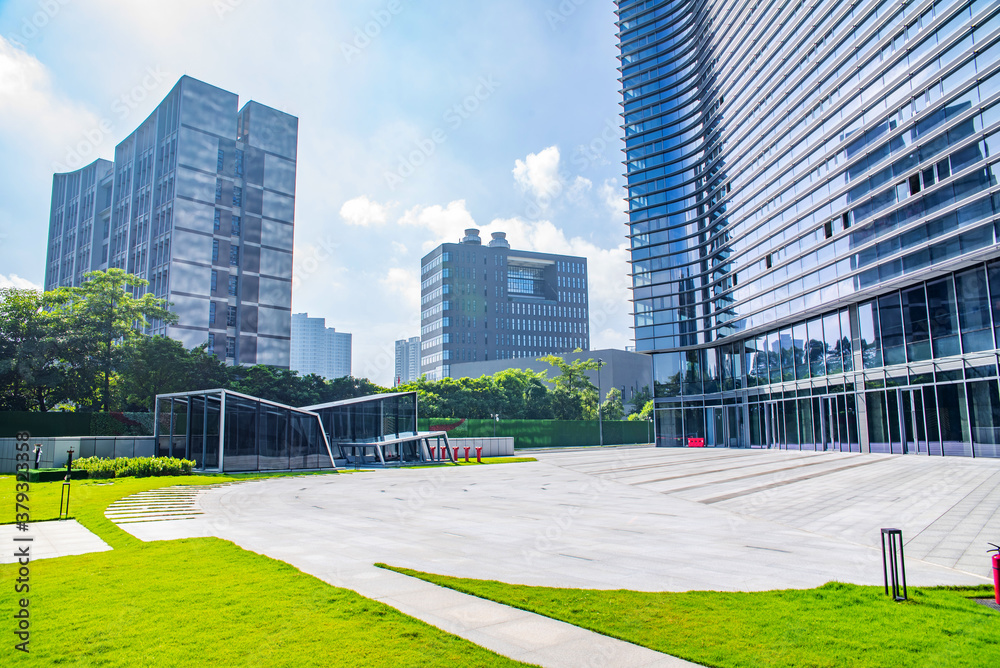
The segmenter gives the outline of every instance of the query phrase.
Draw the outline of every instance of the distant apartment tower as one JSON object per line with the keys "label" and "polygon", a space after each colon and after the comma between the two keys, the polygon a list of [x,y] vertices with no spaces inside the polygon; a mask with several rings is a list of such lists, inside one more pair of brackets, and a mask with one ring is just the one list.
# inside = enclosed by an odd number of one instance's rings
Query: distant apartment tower
{"label": "distant apartment tower", "polygon": [[419,379],[421,372],[420,354],[421,350],[421,341],[419,336],[395,341],[395,368],[394,385],[410,382]]}
{"label": "distant apartment tower", "polygon": [[339,378],[351,375],[352,333],[337,332],[334,328],[326,328],[324,318],[310,317],[305,313],[291,315],[291,345],[290,368],[303,375],[316,374],[329,379]]}
{"label": "distant apartment tower", "polygon": [[587,272],[587,259],[580,257],[512,250],[503,233],[494,233],[488,245],[483,246],[477,229],[467,229],[460,243],[444,243],[421,260],[421,371],[430,381],[450,376],[451,363],[534,357],[589,348]]}
{"label": "distant apartment tower", "polygon": [[179,319],[176,325],[153,322],[147,333],[168,335],[190,348],[203,344],[229,364],[267,364],[280,367],[289,366],[292,260],[298,118],[249,100],[240,110],[237,95],[184,75],[151,115],[115,149],[115,162],[100,159],[74,172],[54,174],[50,214],[45,289],[80,285],[86,271],[120,268],[150,281],[146,291],[168,300]]}

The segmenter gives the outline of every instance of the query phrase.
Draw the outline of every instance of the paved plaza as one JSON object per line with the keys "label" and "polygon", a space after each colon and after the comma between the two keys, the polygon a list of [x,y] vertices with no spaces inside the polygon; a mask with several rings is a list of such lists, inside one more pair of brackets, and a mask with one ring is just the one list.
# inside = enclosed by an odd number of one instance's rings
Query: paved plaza
{"label": "paved plaza", "polygon": [[974,584],[991,581],[986,541],[1000,539],[1000,461],[833,453],[707,449],[611,448],[538,453],[539,462],[495,466],[410,469],[259,481],[206,491],[198,499],[206,514],[185,522],[145,522],[122,526],[142,539],[212,534],[298,566],[333,583],[347,585],[351,572],[379,561],[430,572],[535,585],[677,591],[697,589],[750,590],[817,586],[832,580],[881,585],[880,527],[900,527],[906,542],[907,578],[911,585]]}
{"label": "paved plaza", "polygon": [[979,584],[992,581],[986,542],[1000,539],[1000,461],[793,451],[618,447],[537,452],[538,462],[494,466],[405,469],[272,479],[201,489],[194,498],[170,488],[123,501],[112,510],[123,529],[146,541],[212,535],[291,564],[335,586],[348,588],[508,656],[544,666],[614,665],[619,666],[690,666],[676,659],[559,622],[448,590],[372,566],[377,562],[448,575],[544,586],[662,591],[812,588],[833,580],[880,586],[882,582],[880,528],[896,527],[904,533],[908,585]]}
{"label": "paved plaza", "polygon": [[906,572],[909,585],[978,584],[991,581],[986,541],[1000,538],[1000,461],[791,451],[620,447],[537,452],[538,462],[495,466],[407,469],[257,481],[202,492],[197,501],[206,514],[183,521],[156,521],[122,525],[143,540],[214,535],[291,564],[334,585],[349,588],[507,656],[544,666],[680,666],[680,660],[522,611],[475,598],[374,567],[376,561],[440,574],[558,587],[650,590],[756,590],[815,587],[832,580],[881,585],[880,528],[900,528],[906,541]]}

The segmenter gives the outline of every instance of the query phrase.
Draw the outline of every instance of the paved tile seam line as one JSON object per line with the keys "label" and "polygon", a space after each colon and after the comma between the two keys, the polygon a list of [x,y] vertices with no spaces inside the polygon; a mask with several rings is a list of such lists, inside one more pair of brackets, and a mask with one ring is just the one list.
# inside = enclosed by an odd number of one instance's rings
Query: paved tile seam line
{"label": "paved tile seam line", "polygon": [[[747,459],[747,457],[729,458],[713,457],[698,460],[676,461],[663,462],[635,467],[602,468],[593,469],[577,465],[555,464],[561,468],[594,475],[603,475],[621,473],[632,473],[652,469],[673,469],[690,465],[694,467],[703,462],[724,462],[736,459]],[[750,466],[760,466],[766,464],[750,464],[739,466],[733,466],[728,468],[744,468]],[[790,459],[785,459],[781,461],[790,461]],[[671,478],[657,479],[666,480]]]}
{"label": "paved tile seam line", "polygon": [[[686,464],[691,463],[696,463],[708,461],[725,461],[734,459],[745,458],[752,456],[750,454],[738,453],[731,454],[727,453],[713,456],[694,458],[671,457],[671,461],[665,461],[661,458],[656,463],[630,467],[623,467],[619,469],[602,469],[604,470],[619,470],[623,471],[670,466],[675,465],[676,462],[681,461]],[[581,467],[585,465],[578,463],[567,463],[569,462],[558,463],[552,462],[553,466],[589,473],[599,472],[601,469],[587,469]],[[586,465],[593,466],[606,466],[608,462],[613,462],[617,460],[605,460],[599,462],[589,463]]]}
{"label": "paved tile seam line", "polygon": [[[926,525],[924,529],[916,534],[910,539],[904,542],[904,546],[908,544],[925,532],[931,529],[937,523],[954,510],[967,499],[974,494],[983,486],[987,484],[992,480],[993,476],[990,476],[967,493],[946,509],[941,512],[937,517]],[[996,488],[996,484],[991,490]],[[935,546],[931,551],[937,547]]]}
{"label": "paved tile seam line", "polygon": [[[789,471],[799,470],[807,467],[832,464],[849,458],[839,458],[837,459],[825,459],[818,461],[777,468],[773,468],[765,471],[736,476],[715,481],[704,481],[698,484],[673,489],[662,493],[678,493],[688,491],[695,489],[703,489],[712,485],[719,485],[772,475]],[[825,474],[821,473],[810,477],[815,477]],[[857,455],[850,458],[853,459],[861,455]],[[840,469],[831,469],[832,472]],[[874,461],[865,463],[876,463]],[[645,484],[652,484],[652,481]]]}
{"label": "paved tile seam line", "polygon": [[[816,478],[846,470],[881,463],[885,460],[878,460],[861,462],[840,467],[826,471],[809,474],[784,481],[780,481],[737,492],[701,500],[699,502],[708,505],[760,492],[794,483]],[[667,494],[685,490],[673,490],[673,492],[661,492]],[[697,486],[689,489],[697,488],[701,486]]]}
{"label": "paved tile seam line", "polygon": [[[684,478],[690,478],[717,473],[722,473],[730,470],[750,468],[761,466],[766,466],[768,462],[758,462],[760,463],[745,464],[718,469],[704,471],[648,480],[638,481],[632,484],[640,485],[645,484],[649,484]],[[764,475],[769,472],[778,472],[796,468],[800,468],[806,465],[798,465],[779,469],[771,469],[770,471],[755,475]],[[806,455],[804,456],[788,458],[776,463],[781,463],[803,459],[814,458],[815,456]],[[737,478],[730,478],[718,483],[742,479],[748,476]],[[709,484],[719,484],[713,482],[709,482],[694,486],[699,487]],[[674,491],[685,491],[683,488]]]}

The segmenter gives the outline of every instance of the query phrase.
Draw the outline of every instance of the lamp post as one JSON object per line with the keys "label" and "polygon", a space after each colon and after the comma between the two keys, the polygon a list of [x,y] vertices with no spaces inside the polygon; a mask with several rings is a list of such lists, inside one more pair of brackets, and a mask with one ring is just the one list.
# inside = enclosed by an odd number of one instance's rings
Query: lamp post
{"label": "lamp post", "polygon": [[494,438],[496,437],[496,433],[497,423],[499,422],[500,416],[498,413],[494,413],[496,414],[491,414],[491,418],[492,417],[494,421],[494,425],[493,429],[494,433]]}
{"label": "lamp post", "polygon": [[603,445],[603,427],[601,403],[601,368],[603,365],[603,360],[599,358],[598,361],[598,409],[599,431],[599,442],[602,447]]}

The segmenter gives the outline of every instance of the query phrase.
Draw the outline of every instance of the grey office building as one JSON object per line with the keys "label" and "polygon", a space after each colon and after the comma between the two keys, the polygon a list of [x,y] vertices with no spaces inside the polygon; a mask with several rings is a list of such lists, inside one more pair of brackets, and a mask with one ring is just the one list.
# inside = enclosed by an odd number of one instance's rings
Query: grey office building
{"label": "grey office building", "polygon": [[352,348],[352,333],[337,332],[335,328],[326,328],[324,318],[310,317],[305,313],[292,314],[291,332],[290,369],[297,371],[302,375],[315,374],[328,379],[340,378],[351,375]]}
{"label": "grey office building", "polygon": [[190,348],[207,343],[210,350],[231,364],[266,364],[288,368],[297,137],[297,118],[252,101],[239,108],[237,95],[184,75],[149,117],[115,149],[115,162],[99,160],[77,171],[54,175],[50,217],[45,289],[80,285],[85,272],[118,267],[149,281],[148,292],[167,299],[180,320],[174,325],[153,322],[148,333],[168,335]]}
{"label": "grey office building", "polygon": [[394,386],[416,380],[421,376],[420,358],[421,346],[420,336],[395,341],[395,365]]}
{"label": "grey office building", "polygon": [[1000,392],[997,369],[1000,346],[1000,196],[997,177],[1000,172],[1000,5],[994,0],[743,3],[726,0],[617,0],[637,351],[653,356],[658,445],[682,445],[690,438],[705,438],[708,445],[994,457],[1000,455]]}
{"label": "grey office building", "polygon": [[483,360],[525,358],[589,348],[587,258],[516,250],[511,249],[504,233],[494,233],[488,245],[483,245],[477,229],[468,229],[460,242],[442,244],[421,260],[421,373],[431,380],[449,377],[451,364]]}

